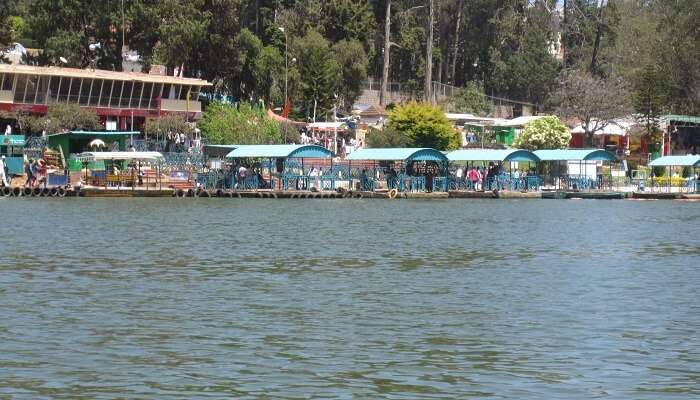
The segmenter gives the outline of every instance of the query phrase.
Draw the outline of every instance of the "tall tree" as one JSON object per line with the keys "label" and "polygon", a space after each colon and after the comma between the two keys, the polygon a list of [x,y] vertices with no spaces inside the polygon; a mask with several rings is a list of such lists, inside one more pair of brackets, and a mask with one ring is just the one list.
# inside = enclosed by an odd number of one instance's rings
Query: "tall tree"
{"label": "tall tree", "polygon": [[388,85],[390,62],[391,34],[391,0],[385,0],[385,11],[384,32],[383,49],[382,53],[383,57],[382,72],[381,87],[379,101],[380,105],[385,105],[386,101]]}
{"label": "tall tree", "polygon": [[434,16],[435,12],[434,7],[434,0],[426,0],[426,5],[428,12],[427,26],[426,51],[425,61],[426,59],[425,71],[424,96],[426,101],[431,102],[435,101],[432,95],[432,84],[433,76],[432,78],[433,59],[434,25]]}
{"label": "tall tree", "polygon": [[665,78],[654,65],[648,64],[639,72],[635,85],[632,99],[634,110],[638,116],[638,120],[645,126],[647,136],[650,136],[653,131],[658,128],[658,121],[659,117],[663,111],[666,101],[665,96]]}

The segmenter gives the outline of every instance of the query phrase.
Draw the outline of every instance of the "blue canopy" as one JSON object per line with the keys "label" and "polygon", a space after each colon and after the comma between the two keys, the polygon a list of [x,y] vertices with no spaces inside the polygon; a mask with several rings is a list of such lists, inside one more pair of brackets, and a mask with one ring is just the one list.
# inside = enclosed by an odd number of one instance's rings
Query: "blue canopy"
{"label": "blue canopy", "polygon": [[700,167],[700,155],[684,155],[680,156],[665,156],[655,159],[648,164],[653,167],[658,166],[687,166]]}
{"label": "blue canopy", "polygon": [[367,149],[362,149],[351,153],[346,159],[352,161],[357,160],[368,161],[425,161],[448,162],[447,157],[440,151],[430,148],[371,148]]}
{"label": "blue canopy", "polygon": [[617,159],[615,155],[607,151],[598,149],[563,149],[561,150],[538,150],[533,153],[542,161],[614,161]]}
{"label": "blue canopy", "polygon": [[226,158],[333,158],[334,153],[320,146],[314,145],[305,145],[287,144],[285,145],[238,145],[226,155]]}
{"label": "blue canopy", "polygon": [[540,161],[539,157],[530,151],[524,150],[506,149],[508,150],[492,149],[465,149],[461,150],[458,150],[448,153],[447,156],[450,161],[519,161],[536,162]]}

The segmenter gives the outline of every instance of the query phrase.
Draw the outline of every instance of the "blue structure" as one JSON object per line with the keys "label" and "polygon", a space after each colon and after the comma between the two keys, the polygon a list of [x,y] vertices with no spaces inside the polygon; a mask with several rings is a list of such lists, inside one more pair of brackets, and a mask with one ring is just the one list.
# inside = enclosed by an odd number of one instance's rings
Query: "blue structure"
{"label": "blue structure", "polygon": [[[586,174],[581,172],[590,162],[606,162],[610,163],[616,161],[617,157],[612,153],[601,149],[561,149],[559,150],[538,150],[533,153],[540,158],[542,162],[554,163],[550,170],[556,178],[553,182],[557,188],[579,190],[600,189],[605,187],[612,188],[612,182],[605,182],[603,176],[596,174],[595,180],[590,174]],[[569,162],[579,162],[579,174],[569,174],[568,167]],[[567,169],[565,173],[561,170],[563,161],[567,164]]]}
{"label": "blue structure", "polygon": [[0,135],[0,155],[5,156],[5,163],[8,169],[9,175],[22,175],[24,172],[24,147],[26,143],[24,135]]}
{"label": "blue structure", "polygon": [[[447,177],[447,169],[449,161],[444,153],[431,148],[372,148],[355,151],[347,157],[352,177],[358,177],[360,181],[360,190],[367,191],[374,191],[386,181],[386,189],[395,189],[401,192],[406,191],[420,192],[424,191],[443,190]],[[352,170],[353,161],[359,170]],[[367,169],[371,169],[372,173],[368,173]]]}
{"label": "blue structure", "polygon": [[[696,168],[700,168],[700,155],[681,155],[677,156],[665,156],[657,158],[649,163],[650,167],[669,167],[669,177],[672,176],[671,172],[671,168],[675,166],[684,167],[689,167],[693,168],[693,175],[692,179],[688,179],[684,184],[685,188],[688,192],[696,193],[700,192],[700,180],[696,179],[697,175],[695,171]],[[671,180],[667,179],[669,189],[671,185]]]}
{"label": "blue structure", "polygon": [[[314,168],[308,171],[304,165],[304,159],[324,159],[331,160],[334,156],[333,152],[317,145],[308,145],[286,144],[284,145],[231,145],[233,149],[226,155],[226,159],[231,159],[233,163],[232,168],[229,173],[230,177],[231,187],[235,189],[251,190],[265,188],[273,189],[278,185],[273,178],[276,173],[279,178],[279,189],[284,190],[305,190],[314,188],[318,190],[334,190],[339,176],[332,167],[326,170]],[[247,163],[243,160],[262,160],[263,162],[254,163],[248,162],[248,167],[258,168],[251,173],[239,174],[237,168]],[[266,167],[268,171],[269,182],[265,182],[261,172]]]}
{"label": "blue structure", "polygon": [[[476,163],[483,164],[489,163],[488,172],[483,186],[483,190],[501,190],[528,191],[539,190],[540,184],[540,179],[534,172],[525,174],[513,174],[514,162],[536,163],[540,161],[539,157],[529,150],[507,149],[465,149],[454,151],[447,154],[448,159],[454,164],[465,163],[472,166]],[[467,177],[467,172],[463,172],[462,177],[453,174],[448,184],[451,190],[475,190],[474,184]],[[509,163],[509,173],[506,173],[500,166],[504,163]]]}

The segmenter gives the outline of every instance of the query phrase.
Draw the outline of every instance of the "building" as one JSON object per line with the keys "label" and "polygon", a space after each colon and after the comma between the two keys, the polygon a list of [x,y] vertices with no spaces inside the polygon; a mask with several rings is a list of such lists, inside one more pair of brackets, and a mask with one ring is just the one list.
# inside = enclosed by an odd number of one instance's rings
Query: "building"
{"label": "building", "polygon": [[198,120],[201,116],[201,104],[198,99],[201,90],[212,85],[205,80],[154,75],[132,72],[120,72],[52,67],[40,67],[20,65],[0,65],[0,110],[11,111],[23,111],[38,115],[46,115],[49,105],[60,102],[70,102],[95,111],[107,130],[117,130],[126,131],[141,130],[147,117],[155,117],[167,114],[181,114],[189,120]]}

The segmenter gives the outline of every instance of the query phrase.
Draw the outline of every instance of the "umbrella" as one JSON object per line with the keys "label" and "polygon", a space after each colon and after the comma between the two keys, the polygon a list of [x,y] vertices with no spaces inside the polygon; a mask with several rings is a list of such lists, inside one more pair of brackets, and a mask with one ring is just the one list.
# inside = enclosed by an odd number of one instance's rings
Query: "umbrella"
{"label": "umbrella", "polygon": [[106,147],[106,145],[104,141],[100,139],[94,139],[96,140],[92,140],[88,145],[88,146],[93,148],[98,147]]}

